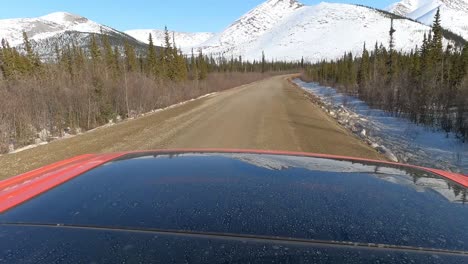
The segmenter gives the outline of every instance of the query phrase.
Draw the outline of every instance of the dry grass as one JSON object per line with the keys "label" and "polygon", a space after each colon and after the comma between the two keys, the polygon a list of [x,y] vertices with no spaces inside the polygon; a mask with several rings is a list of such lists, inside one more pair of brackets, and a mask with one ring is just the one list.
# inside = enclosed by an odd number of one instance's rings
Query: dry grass
{"label": "dry grass", "polygon": [[50,137],[61,137],[65,132],[73,134],[77,131],[88,130],[104,124],[118,116],[125,117],[138,114],[165,107],[209,93],[224,90],[265,78],[272,74],[250,73],[212,73],[204,80],[176,82],[164,81],[152,79],[141,73],[129,73],[118,78],[97,78],[85,71],[75,75],[71,80],[69,75],[58,69],[51,73],[45,74],[45,76],[54,76],[54,78],[24,78],[20,80],[8,81],[0,81],[0,153],[7,153],[12,146],[17,148],[34,143],[40,131],[45,130],[50,131]]}

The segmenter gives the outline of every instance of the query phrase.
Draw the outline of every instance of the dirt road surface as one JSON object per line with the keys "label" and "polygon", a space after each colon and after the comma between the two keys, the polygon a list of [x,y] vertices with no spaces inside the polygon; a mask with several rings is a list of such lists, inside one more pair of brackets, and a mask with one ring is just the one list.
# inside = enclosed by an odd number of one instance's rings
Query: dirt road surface
{"label": "dirt road surface", "polygon": [[340,126],[317,106],[306,98],[303,91],[289,83],[286,76],[278,76],[251,84],[239,87],[190,102],[134,120],[127,121],[108,127],[97,129],[72,138],[55,141],[48,144],[14,154],[0,156],[0,179],[12,176],[64,159],[86,153],[101,153],[136,150],[179,148],[233,148],[298,151],[342,155],[378,159],[384,159],[378,153]]}

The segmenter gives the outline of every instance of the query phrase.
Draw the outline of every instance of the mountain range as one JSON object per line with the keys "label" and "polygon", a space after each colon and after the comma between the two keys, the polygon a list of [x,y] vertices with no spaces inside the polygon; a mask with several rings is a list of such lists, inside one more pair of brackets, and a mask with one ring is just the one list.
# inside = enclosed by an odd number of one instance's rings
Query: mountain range
{"label": "mountain range", "polygon": [[[175,32],[171,31],[169,35],[171,44],[175,40],[177,48],[190,48],[199,45],[203,43],[215,35],[215,33],[207,32],[198,32],[194,33],[186,32]],[[165,46],[165,34],[164,30],[154,29],[138,29],[136,30],[131,30],[125,31],[125,33],[144,43],[149,44],[149,34],[151,33],[153,38],[154,44],[158,46]]]}
{"label": "mountain range", "polygon": [[[189,54],[193,49],[217,56],[240,56],[249,60],[259,60],[264,52],[269,59],[286,60],[298,60],[302,58],[311,61],[336,58],[349,51],[359,55],[365,42],[370,47],[377,43],[388,44],[389,38],[390,20],[394,20],[396,50],[409,51],[421,44],[424,34],[429,32],[435,10],[440,7],[442,18],[442,25],[452,31],[468,39],[468,28],[466,16],[468,12],[467,0],[404,0],[391,6],[385,11],[357,5],[324,2],[317,5],[307,6],[295,0],[268,0],[247,13],[220,32],[216,33],[203,32],[197,33],[170,32],[170,37],[184,53]],[[34,48],[44,60],[54,58],[56,45],[61,49],[73,44],[87,49],[92,35],[108,35],[112,45],[122,48],[124,42],[128,42],[144,53],[150,32],[156,45],[164,45],[164,31],[157,29],[142,29],[122,31],[95,22],[81,16],[63,12],[59,12],[36,18],[0,19],[0,38],[4,38],[13,46],[21,47],[23,30],[28,35]]]}
{"label": "mountain range", "polygon": [[108,36],[111,45],[123,48],[124,42],[127,41],[138,49],[145,49],[146,45],[126,34],[110,27],[95,22],[83,17],[65,12],[57,12],[36,18],[30,18],[8,19],[0,20],[0,39],[6,39],[10,46],[22,48],[23,42],[23,36],[22,32],[26,33],[31,43],[33,48],[39,55],[44,60],[55,58],[56,54],[55,48],[63,49],[70,45],[74,45],[86,48],[89,46],[93,34],[99,35],[104,34]]}
{"label": "mountain range", "polygon": [[[322,3],[312,6],[303,5],[294,0],[269,0],[246,14],[232,24],[223,31],[197,47],[207,53],[229,57],[242,56],[249,60],[260,59],[263,51],[268,57],[280,60],[298,60],[302,57],[307,60],[314,61],[325,59],[333,59],[343,55],[346,50],[356,54],[361,54],[364,43],[372,47],[376,42],[386,44],[389,40],[388,32],[391,24],[391,14],[365,7],[347,4],[327,3]],[[395,19],[394,26],[397,31],[396,36],[396,49],[408,51],[422,42],[424,33],[430,30],[428,26],[406,19]]]}

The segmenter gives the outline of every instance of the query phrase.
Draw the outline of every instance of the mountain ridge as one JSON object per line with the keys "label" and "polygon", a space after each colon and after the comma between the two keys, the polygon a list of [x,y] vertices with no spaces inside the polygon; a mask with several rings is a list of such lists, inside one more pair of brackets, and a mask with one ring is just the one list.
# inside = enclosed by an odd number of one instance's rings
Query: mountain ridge
{"label": "mountain ridge", "polygon": [[[241,56],[249,60],[259,60],[264,51],[269,59],[286,60],[298,60],[303,57],[307,60],[314,61],[339,58],[345,52],[352,52],[357,55],[361,54],[364,43],[370,46],[376,43],[387,45],[391,14],[384,11],[363,6],[324,2],[311,6],[305,5],[295,0],[269,0],[252,9],[218,33],[203,32],[199,33],[170,32],[171,42],[173,36],[177,47],[186,54],[190,54],[193,48],[215,56],[236,57]],[[104,34],[110,36],[112,44],[122,48],[125,41],[137,46],[142,54],[146,49],[150,31],[156,45],[162,45],[164,41],[164,30],[130,30],[123,32],[98,23],[81,16],[65,12],[56,12],[41,17],[0,20],[0,38],[5,37],[12,46],[22,47],[22,31],[26,32],[31,42],[42,58],[54,58],[56,45],[62,49],[73,44],[87,49],[92,35]],[[396,49],[404,51],[409,51],[422,43],[423,36],[431,30],[429,26],[401,17],[394,17],[396,33]],[[424,4],[439,0],[403,0],[402,3],[411,5],[410,11]],[[467,0],[443,0],[458,2]]]}
{"label": "mountain ridge", "polygon": [[0,20],[0,38],[5,39],[13,47],[17,47],[21,49],[23,46],[23,38],[22,33],[25,32],[29,39],[33,48],[42,60],[50,60],[56,57],[55,47],[57,46],[60,50],[66,49],[70,44],[88,50],[92,35],[107,35],[113,45],[123,49],[124,42],[126,41],[137,47],[137,50],[142,50],[146,45],[126,34],[113,28],[95,22],[84,17],[66,12],[55,12],[44,16],[32,18],[26,18],[6,19]]}
{"label": "mountain ridge", "polygon": [[468,0],[402,0],[391,5],[386,8],[387,11],[413,19],[429,26],[432,25],[437,9],[440,9],[441,17],[441,26],[462,37],[466,40],[468,40],[468,19],[465,18],[468,16]]}
{"label": "mountain ridge", "polygon": [[[342,56],[344,52],[352,52],[357,55],[361,53],[363,44],[373,45],[377,42],[387,45],[389,37],[388,33],[391,17],[384,12],[367,7],[355,5],[323,2],[317,5],[309,6],[300,4],[292,8],[287,1],[281,1],[284,5],[269,9],[264,7],[273,4],[278,1],[268,1],[254,8],[213,38],[197,47],[205,53],[230,57],[242,56],[250,60],[260,60],[262,52],[266,53],[267,57],[282,60],[299,60],[303,57],[310,61],[317,61],[325,59],[335,59]],[[396,36],[396,49],[404,51],[409,51],[422,43],[424,33],[430,32],[430,27],[403,17],[395,20],[394,26],[397,31]],[[255,26],[245,27],[238,27],[239,21],[246,21]],[[277,14],[281,14],[280,19],[275,18]]]}
{"label": "mountain ridge", "polygon": [[239,43],[239,39],[243,39],[243,41],[248,42],[248,39],[259,36],[273,27],[291,14],[296,10],[304,6],[304,5],[295,0],[269,0],[259,5],[242,16],[230,25],[223,31],[217,34],[211,39],[207,41],[206,45],[217,45],[218,42],[226,44],[233,43]]}

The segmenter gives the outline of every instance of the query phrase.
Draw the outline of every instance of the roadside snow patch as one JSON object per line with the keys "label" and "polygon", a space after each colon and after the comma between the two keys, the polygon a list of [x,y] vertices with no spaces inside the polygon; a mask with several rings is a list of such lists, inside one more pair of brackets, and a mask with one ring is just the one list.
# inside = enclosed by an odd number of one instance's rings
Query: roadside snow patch
{"label": "roadside snow patch", "polygon": [[459,173],[468,174],[468,144],[464,144],[453,134],[447,134],[441,131],[434,131],[434,129],[418,125],[403,117],[396,117],[382,110],[370,108],[367,104],[356,97],[343,94],[333,88],[321,86],[316,83],[307,83],[295,78],[294,82],[306,91],[319,98],[325,112],[334,118],[341,124],[391,160],[428,167],[436,168]]}

